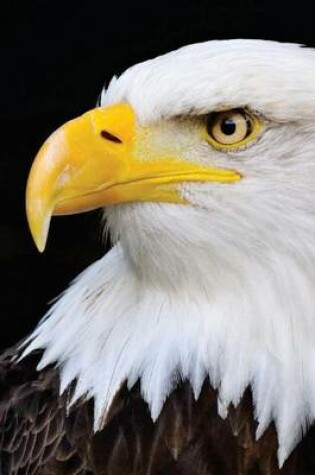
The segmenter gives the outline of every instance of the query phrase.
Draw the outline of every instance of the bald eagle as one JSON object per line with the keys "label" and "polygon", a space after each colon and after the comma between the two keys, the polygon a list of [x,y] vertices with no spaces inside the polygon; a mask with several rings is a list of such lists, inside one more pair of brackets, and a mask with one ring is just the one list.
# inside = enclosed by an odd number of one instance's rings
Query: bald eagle
{"label": "bald eagle", "polygon": [[211,475],[288,474],[315,473],[313,424],[315,417],[315,72],[315,51],[298,45],[259,40],[225,40],[195,44],[131,67],[102,91],[99,106],[62,126],[43,144],[30,171],[26,194],[26,210],[31,233],[40,252],[44,249],[52,216],[104,208],[104,229],[109,230],[114,245],[106,255],[83,272],[61,296],[29,337],[3,354],[0,360],[1,474]]}

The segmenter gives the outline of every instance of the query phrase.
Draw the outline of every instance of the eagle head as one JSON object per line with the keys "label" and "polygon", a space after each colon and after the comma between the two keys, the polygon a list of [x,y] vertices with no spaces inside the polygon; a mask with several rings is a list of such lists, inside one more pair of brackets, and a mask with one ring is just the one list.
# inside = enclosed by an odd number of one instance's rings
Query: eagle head
{"label": "eagle head", "polygon": [[297,45],[255,40],[227,40],[195,44],[131,67],[102,91],[99,106],[62,126],[45,143],[34,161],[27,187],[27,213],[31,231],[39,249],[44,250],[51,216],[104,208],[105,221],[115,245],[109,253],[83,273],[50,311],[31,337],[27,351],[40,347],[45,349],[41,367],[56,361],[62,366],[61,384],[63,389],[74,379],[78,380],[75,398],[87,393],[95,399],[97,428],[122,382],[127,381],[130,387],[140,378],[143,396],[149,404],[153,418],[157,418],[165,399],[178,378],[189,379],[197,398],[206,376],[218,391],[221,416],[230,403],[237,405],[247,386],[252,388],[259,437],[273,419],[278,431],[280,464],[284,461],[297,442],[303,430],[315,417],[315,209],[314,190],[315,160],[315,51]]}

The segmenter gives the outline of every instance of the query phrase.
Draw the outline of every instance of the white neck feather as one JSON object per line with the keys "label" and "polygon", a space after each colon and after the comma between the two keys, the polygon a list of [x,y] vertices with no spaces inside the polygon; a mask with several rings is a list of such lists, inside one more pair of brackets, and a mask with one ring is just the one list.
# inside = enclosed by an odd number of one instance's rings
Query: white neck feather
{"label": "white neck feather", "polygon": [[153,420],[158,417],[166,397],[179,379],[189,379],[197,399],[205,378],[209,376],[213,386],[219,390],[219,411],[222,418],[230,402],[237,406],[248,384],[252,387],[255,412],[258,422],[257,437],[260,437],[271,421],[275,420],[279,441],[279,465],[283,463],[299,440],[303,430],[315,419],[315,363],[314,278],[298,265],[296,259],[282,255],[271,255],[267,265],[247,259],[238,269],[238,273],[217,276],[212,276],[210,293],[203,284],[198,287],[187,286],[185,294],[169,286],[168,290],[151,285],[139,278],[121,245],[117,244],[106,256],[88,268],[53,307],[31,336],[24,355],[37,348],[45,348],[44,355],[39,365],[39,370],[54,362],[60,366],[61,392],[76,378],[77,384],[73,401],[82,396],[95,397],[95,430],[100,429],[112,399],[125,380],[130,388],[140,378],[143,397],[149,404]]}

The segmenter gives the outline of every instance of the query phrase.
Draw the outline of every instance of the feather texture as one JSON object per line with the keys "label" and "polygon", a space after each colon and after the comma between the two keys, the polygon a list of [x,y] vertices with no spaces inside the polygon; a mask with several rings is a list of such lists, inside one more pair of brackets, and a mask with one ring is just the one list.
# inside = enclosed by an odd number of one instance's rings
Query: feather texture
{"label": "feather texture", "polygon": [[250,391],[246,391],[237,410],[230,406],[226,419],[221,419],[217,413],[217,395],[207,380],[204,384],[197,401],[188,382],[181,382],[167,400],[156,423],[151,420],[149,408],[142,398],[138,382],[130,391],[125,384],[117,394],[107,415],[104,428],[95,434],[93,430],[93,405],[82,399],[67,413],[66,409],[70,388],[62,397],[58,397],[58,371],[51,367],[38,373],[34,367],[41,356],[38,351],[17,363],[16,349],[12,349],[2,356],[0,362],[1,389],[0,412],[0,453],[1,473],[8,475],[18,474],[65,475],[122,475],[187,475],[192,473],[200,475],[280,475],[311,474],[315,469],[314,450],[309,450],[314,444],[314,431],[309,433],[304,446],[295,451],[280,471],[277,462],[277,437],[272,425],[260,440],[256,442]]}

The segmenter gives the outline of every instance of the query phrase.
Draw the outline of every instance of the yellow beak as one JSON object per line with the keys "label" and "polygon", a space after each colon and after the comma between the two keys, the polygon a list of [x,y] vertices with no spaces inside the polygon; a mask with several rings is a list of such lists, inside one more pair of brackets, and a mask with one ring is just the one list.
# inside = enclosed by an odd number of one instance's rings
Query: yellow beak
{"label": "yellow beak", "polygon": [[240,179],[240,175],[232,170],[216,169],[194,164],[177,157],[162,157],[150,161],[138,158],[135,149],[135,144],[140,127],[136,123],[135,113],[128,104],[118,104],[107,108],[97,108],[65,124],[49,137],[40,150],[31,168],[26,191],[26,209],[29,226],[35,242],[40,251],[44,250],[47,238],[51,216],[65,214],[79,213],[112,204],[141,201],[185,203],[176,186],[183,182],[213,182],[230,183]]}

